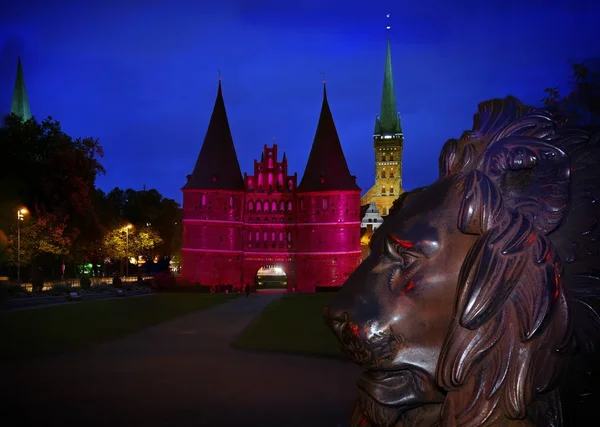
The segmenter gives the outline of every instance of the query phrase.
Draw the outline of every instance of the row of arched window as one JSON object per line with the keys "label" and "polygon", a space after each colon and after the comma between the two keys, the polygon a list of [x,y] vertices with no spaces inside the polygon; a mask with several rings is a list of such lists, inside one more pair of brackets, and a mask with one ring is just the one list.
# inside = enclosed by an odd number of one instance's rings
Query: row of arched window
{"label": "row of arched window", "polygon": [[[276,242],[277,236],[279,242],[284,242],[284,232],[282,231],[277,232],[273,231],[270,234],[271,239],[269,241],[269,232],[265,231],[262,232],[258,231],[248,231],[248,242],[253,242],[251,241],[260,242],[262,237],[262,242]],[[291,236],[291,232],[287,232],[286,238],[287,242],[291,242],[292,237]]]}
{"label": "row of arched window", "polygon": [[264,201],[253,201],[251,200],[247,202],[247,208],[248,212],[281,213],[287,212],[291,214],[293,205],[291,200],[286,202],[282,200],[278,203],[274,200],[270,202],[266,200]]}
{"label": "row of arched window", "polygon": [[[394,189],[393,187],[389,187],[389,195],[394,195]],[[386,187],[384,187],[386,186],[382,187],[382,193],[383,195],[387,194],[386,191]]]}
{"label": "row of arched window", "polygon": [[380,157],[380,161],[393,161],[395,160],[395,156],[394,153],[390,153],[386,154],[381,154]]}
{"label": "row of arched window", "polygon": [[[386,178],[388,177],[386,172],[384,169],[381,173],[381,178]],[[395,174],[392,172],[390,172],[389,177],[390,178],[395,178]]]}

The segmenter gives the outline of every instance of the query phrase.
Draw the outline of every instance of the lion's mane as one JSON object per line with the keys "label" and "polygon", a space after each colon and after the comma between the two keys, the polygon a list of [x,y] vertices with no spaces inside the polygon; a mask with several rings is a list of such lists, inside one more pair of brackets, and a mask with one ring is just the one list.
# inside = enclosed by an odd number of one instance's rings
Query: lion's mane
{"label": "lion's mane", "polygon": [[462,232],[480,236],[463,263],[460,273],[453,320],[438,362],[437,383],[448,392],[442,408],[442,426],[471,427],[492,424],[504,418],[529,420],[539,425],[560,426],[564,424],[563,406],[565,390],[582,395],[590,394],[582,376],[589,376],[600,336],[600,323],[597,311],[600,299],[600,279],[593,267],[598,257],[589,247],[599,241],[600,227],[595,227],[600,216],[596,201],[600,196],[599,166],[590,171],[589,166],[600,159],[600,145],[584,131],[560,127],[548,112],[526,107],[514,97],[480,103],[472,131],[465,132],[459,140],[448,140],[440,155],[440,178],[456,176],[462,192],[458,227]]}

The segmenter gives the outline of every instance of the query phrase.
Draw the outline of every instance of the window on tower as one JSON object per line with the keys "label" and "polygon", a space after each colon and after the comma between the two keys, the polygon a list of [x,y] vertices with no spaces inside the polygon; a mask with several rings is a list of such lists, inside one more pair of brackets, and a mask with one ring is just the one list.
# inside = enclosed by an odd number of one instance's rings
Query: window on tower
{"label": "window on tower", "polygon": [[288,187],[289,191],[292,191],[294,187],[293,180],[288,180]]}
{"label": "window on tower", "polygon": [[270,212],[269,211],[269,203],[268,201],[264,201],[263,206],[263,211],[266,213]]}
{"label": "window on tower", "polygon": [[279,234],[279,241],[281,241],[282,243],[283,239],[283,232],[280,231]]}
{"label": "window on tower", "polygon": [[275,213],[276,211],[277,213],[277,203],[276,201],[272,201],[271,204],[271,212]]}
{"label": "window on tower", "polygon": [[287,204],[287,212],[290,213],[292,212],[292,201],[288,201]]}
{"label": "window on tower", "polygon": [[284,186],[284,181],[282,172],[279,172],[278,175],[278,185],[282,187]]}
{"label": "window on tower", "polygon": [[254,210],[254,205],[253,201],[249,200],[251,201],[248,201],[248,212],[253,212]]}
{"label": "window on tower", "polygon": [[322,197],[322,209],[325,210],[328,208],[328,200],[325,196],[323,199]]}
{"label": "window on tower", "polygon": [[268,163],[268,168],[273,168],[273,159],[269,154]]}
{"label": "window on tower", "polygon": [[201,199],[201,206],[206,206],[206,195],[204,194],[202,194]]}
{"label": "window on tower", "polygon": [[259,231],[256,231],[255,234],[255,240],[258,242],[260,238],[260,234]]}
{"label": "window on tower", "polygon": [[233,208],[233,198],[231,195],[229,198],[229,208]]}
{"label": "window on tower", "polygon": [[259,173],[258,178],[258,185],[259,189],[262,189],[263,187],[263,177],[262,173]]}
{"label": "window on tower", "polygon": [[386,194],[386,188],[384,187],[382,187],[382,194]]}
{"label": "window on tower", "polygon": [[287,232],[287,241],[290,242],[291,242],[291,232]]}
{"label": "window on tower", "polygon": [[256,212],[261,212],[262,208],[261,202],[259,201],[257,201],[256,204]]}
{"label": "window on tower", "polygon": [[249,189],[253,189],[253,180],[254,179],[250,178],[248,180],[248,187]]}
{"label": "window on tower", "polygon": [[268,184],[271,188],[272,187],[274,182],[273,181],[274,178],[272,173],[269,173],[268,176]]}
{"label": "window on tower", "polygon": [[394,193],[394,188],[392,187],[390,187],[389,190],[390,195],[393,195]]}
{"label": "window on tower", "polygon": [[264,231],[263,234],[263,241],[265,241],[265,243],[268,239],[268,235],[266,231]]}
{"label": "window on tower", "polygon": [[252,231],[248,232],[248,241],[252,241],[252,232],[250,232]]}
{"label": "window on tower", "polygon": [[386,178],[386,172],[384,169],[381,173],[381,178]]}
{"label": "window on tower", "polygon": [[285,210],[285,203],[282,199],[282,201],[280,201],[279,206],[279,210],[282,214]]}

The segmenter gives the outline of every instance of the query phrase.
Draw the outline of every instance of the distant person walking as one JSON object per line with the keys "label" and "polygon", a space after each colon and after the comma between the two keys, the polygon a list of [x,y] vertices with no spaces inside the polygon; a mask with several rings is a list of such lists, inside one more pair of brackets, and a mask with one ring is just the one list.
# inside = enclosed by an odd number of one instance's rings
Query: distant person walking
{"label": "distant person walking", "polygon": [[246,297],[247,298],[249,297],[250,293],[250,285],[247,283],[245,287]]}

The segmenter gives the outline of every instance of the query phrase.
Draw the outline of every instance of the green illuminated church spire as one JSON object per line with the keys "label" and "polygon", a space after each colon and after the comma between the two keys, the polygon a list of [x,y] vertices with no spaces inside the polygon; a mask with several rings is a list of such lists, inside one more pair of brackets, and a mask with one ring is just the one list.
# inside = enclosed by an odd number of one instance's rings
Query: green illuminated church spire
{"label": "green illuminated church spire", "polygon": [[384,76],[383,92],[380,115],[376,120],[375,131],[375,135],[392,134],[402,134],[402,130],[400,117],[397,111],[397,107],[394,89],[391,55],[391,45],[389,35],[390,28],[389,19],[390,15],[388,13],[388,26],[387,24],[388,36]]}
{"label": "green illuminated church spire", "polygon": [[23,71],[20,57],[19,56],[17,67],[16,79],[15,84],[13,95],[11,113],[19,116],[22,120],[26,121],[31,118],[31,114],[25,84]]}

